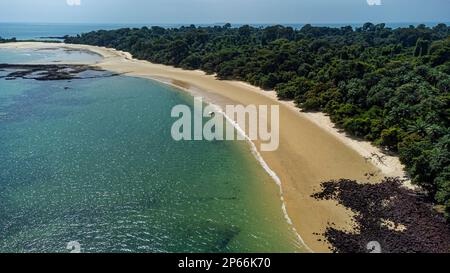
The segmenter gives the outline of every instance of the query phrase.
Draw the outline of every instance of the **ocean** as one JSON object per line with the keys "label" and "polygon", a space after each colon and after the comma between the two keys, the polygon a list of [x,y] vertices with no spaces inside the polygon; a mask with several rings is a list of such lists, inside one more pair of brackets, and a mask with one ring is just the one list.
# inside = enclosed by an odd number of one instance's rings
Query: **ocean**
{"label": "ocean", "polygon": [[[173,122],[170,113],[173,106],[183,104],[193,107],[193,98],[182,91],[151,80],[122,76],[53,81],[40,81],[19,78],[11,79],[4,78],[10,71],[0,68],[0,252],[70,252],[67,247],[70,242],[79,242],[82,252],[228,252],[306,252],[284,215],[279,188],[255,158],[247,142],[216,141],[174,142],[170,133]],[[44,39],[77,34],[94,30],[142,26],[135,25],[8,24],[0,23],[0,36],[7,38],[30,39]],[[99,56],[85,52],[61,50],[0,50],[0,63],[59,63],[79,61],[94,64],[99,61]],[[397,27],[410,25],[406,23]]]}
{"label": "ocean", "polygon": [[[30,39],[37,40],[60,40],[60,38],[66,35],[73,36],[84,33],[97,30],[109,30],[128,27],[133,28],[140,28],[144,26],[152,26],[156,25],[169,28],[191,25],[189,24],[87,24],[74,24],[52,23],[0,23],[0,37],[7,38],[12,38],[14,37],[20,40],[26,40]],[[341,27],[350,25],[355,28],[363,26],[363,23],[333,23],[329,24],[311,24],[314,26]],[[386,25],[392,28],[407,27],[411,25],[417,26],[421,23],[413,22],[401,22],[399,23],[387,23]],[[284,25],[299,29],[306,24],[282,24]],[[274,24],[249,24],[255,27],[266,27]],[[424,24],[431,27],[436,25],[440,22],[424,22]],[[224,23],[218,24],[195,24],[198,26],[208,26],[223,25]],[[242,24],[232,24],[233,27],[237,27],[242,26]],[[449,26],[450,22],[443,22]]]}
{"label": "ocean", "polygon": [[[170,114],[173,106],[183,104],[193,107],[193,98],[182,91],[151,80],[123,76],[51,81],[40,81],[29,79],[7,79],[3,77],[12,71],[4,69],[0,73],[0,252],[69,252],[67,244],[74,241],[80,244],[82,252],[190,252],[301,252],[305,250],[283,214],[279,188],[254,157],[247,142],[211,141],[176,142],[171,137],[171,127],[174,121]],[[73,56],[59,52],[47,52],[0,49],[0,63],[29,62],[35,63],[44,60],[73,61]],[[76,57],[94,64],[98,57],[81,51]]]}

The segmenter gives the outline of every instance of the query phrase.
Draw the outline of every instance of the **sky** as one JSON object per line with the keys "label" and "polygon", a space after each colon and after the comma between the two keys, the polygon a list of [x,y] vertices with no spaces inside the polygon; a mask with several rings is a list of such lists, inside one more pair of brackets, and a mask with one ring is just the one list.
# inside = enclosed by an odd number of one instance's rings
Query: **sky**
{"label": "sky", "polygon": [[383,22],[387,23],[404,22],[450,22],[450,0],[0,0],[0,22],[31,22],[64,23],[138,23],[184,24],[221,23],[227,22],[239,24],[249,23],[340,23]]}

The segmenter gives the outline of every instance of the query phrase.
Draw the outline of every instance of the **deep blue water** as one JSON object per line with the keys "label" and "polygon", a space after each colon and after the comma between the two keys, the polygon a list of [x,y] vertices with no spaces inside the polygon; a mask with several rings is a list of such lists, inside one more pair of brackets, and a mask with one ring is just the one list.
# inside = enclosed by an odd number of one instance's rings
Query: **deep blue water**
{"label": "deep blue water", "polygon": [[[67,24],[45,23],[0,23],[0,37],[7,38],[12,38],[14,37],[21,40],[32,39],[48,39],[48,37],[61,37],[67,35],[72,36],[96,30],[109,30],[127,27],[133,27],[140,28],[146,24]],[[350,25],[353,27],[360,27],[363,23],[341,23],[337,24],[311,24],[317,26],[340,27]],[[414,23],[406,22],[404,23],[388,23],[387,26],[392,28],[407,27],[410,25],[417,25],[421,23]],[[179,27],[184,24],[147,24],[147,26],[158,25],[164,27]],[[284,25],[293,27],[298,29],[304,26],[306,24],[284,24]],[[274,24],[251,24],[256,27],[264,27]],[[432,27],[439,23],[433,22],[427,22],[423,24]],[[197,26],[205,26],[222,25],[222,23],[218,24],[197,24]],[[238,27],[242,24],[233,24],[233,27]],[[445,23],[450,24],[450,21]]]}
{"label": "deep blue water", "polygon": [[7,38],[12,38],[14,37],[21,40],[32,39],[48,39],[48,37],[61,37],[66,35],[73,36],[79,34],[102,29],[106,30],[110,30],[119,28],[124,27],[140,27],[136,25],[136,26],[113,24],[97,24],[93,25],[89,24],[58,24],[36,23],[0,23],[0,37]]}

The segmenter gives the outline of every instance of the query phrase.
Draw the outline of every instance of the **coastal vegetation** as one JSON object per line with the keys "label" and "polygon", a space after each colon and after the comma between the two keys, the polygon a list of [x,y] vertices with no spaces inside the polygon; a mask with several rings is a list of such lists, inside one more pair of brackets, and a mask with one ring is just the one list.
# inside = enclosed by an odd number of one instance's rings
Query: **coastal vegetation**
{"label": "coastal vegetation", "polygon": [[0,38],[0,43],[5,43],[14,42],[18,41],[15,39],[17,38],[5,39],[1,37]]}
{"label": "coastal vegetation", "polygon": [[432,28],[422,25],[392,29],[383,24],[367,23],[355,29],[349,26],[338,28],[305,26],[297,30],[290,27],[276,26],[257,28],[248,25],[234,28],[229,24],[211,27],[199,27],[193,26],[168,29],[159,27],[127,28],[110,31],[96,31],[73,37],[65,37],[65,42],[109,47],[130,52],[136,58],[187,69],[200,69],[221,79],[243,80],[267,90],[274,89],[281,100],[292,100],[304,111],[321,111],[329,114],[333,122],[351,135],[371,141],[388,152],[398,154],[415,184],[426,190],[429,199],[444,208],[448,217],[450,209],[450,27],[440,24]]}

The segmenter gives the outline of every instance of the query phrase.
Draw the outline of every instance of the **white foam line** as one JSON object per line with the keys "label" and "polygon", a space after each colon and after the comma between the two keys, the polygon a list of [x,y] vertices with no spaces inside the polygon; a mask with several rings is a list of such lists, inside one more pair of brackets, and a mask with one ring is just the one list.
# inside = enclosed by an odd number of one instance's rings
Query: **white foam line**
{"label": "white foam line", "polygon": [[282,210],[285,218],[288,224],[289,224],[301,243],[309,252],[313,252],[312,250],[305,242],[294,226],[292,221],[288,214],[284,197],[284,193],[282,185],[281,180],[274,170],[272,170],[266,162],[258,150],[255,144],[245,132],[239,125],[239,124],[232,119],[223,111],[221,107],[209,102],[207,103],[217,109],[218,113],[225,117],[225,118],[237,131],[242,137],[244,137],[249,144],[251,148],[252,153],[257,160],[263,168],[275,182],[278,186],[280,190],[281,199],[282,205]]}
{"label": "white foam line", "polygon": [[[284,193],[281,180],[277,174],[271,169],[262,156],[259,152],[255,144],[249,137],[245,132],[239,125],[239,124],[232,119],[228,116],[226,114],[221,107],[215,104],[203,97],[204,102],[213,107],[216,108],[218,113],[225,117],[228,122],[233,125],[233,126],[242,137],[244,137],[249,144],[251,148],[252,153],[259,163],[279,187],[282,205],[282,209],[285,219],[292,229],[297,236],[299,241],[306,250],[312,253],[314,252],[305,242],[294,226],[292,221],[288,214],[284,197]],[[184,91],[195,97],[195,92],[191,89],[182,87],[172,83],[168,80],[163,78],[153,77],[148,77],[151,79],[176,88]]]}

